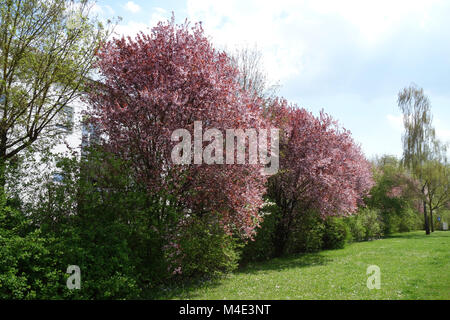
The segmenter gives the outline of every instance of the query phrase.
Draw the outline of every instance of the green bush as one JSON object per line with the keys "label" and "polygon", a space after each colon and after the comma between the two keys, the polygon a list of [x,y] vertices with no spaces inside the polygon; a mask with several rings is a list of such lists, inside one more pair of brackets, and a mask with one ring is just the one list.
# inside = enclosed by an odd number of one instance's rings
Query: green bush
{"label": "green bush", "polygon": [[[45,165],[55,163],[59,177],[58,181],[52,180],[53,172],[37,173],[35,181],[33,174],[28,175],[27,187],[32,196],[18,202],[17,207],[23,208],[13,214],[4,214],[0,236],[0,272],[0,295],[4,297],[48,299],[139,299],[163,284],[203,276],[211,276],[229,272],[237,267],[240,256],[240,245],[237,240],[226,233],[218,219],[210,214],[201,215],[195,212],[190,214],[172,205],[176,201],[166,194],[152,194],[144,187],[138,184],[131,164],[99,149],[91,149],[81,160],[75,156],[62,157],[49,155],[43,159]],[[66,281],[69,276],[66,272],[68,265],[78,265],[81,271],[81,290],[67,290]],[[12,188],[18,200],[23,191]],[[11,186],[18,186],[13,177],[9,176]],[[21,212],[27,212],[28,220],[24,223],[25,215]],[[18,170],[16,176],[24,175]]]}
{"label": "green bush", "polygon": [[385,209],[380,211],[380,216],[383,223],[383,234],[387,235],[400,232],[406,232],[423,229],[423,216],[409,207],[404,207],[397,211],[389,210]]}
{"label": "green bush", "polygon": [[64,270],[57,270],[58,258],[49,250],[50,244],[50,240],[43,238],[38,231],[30,233],[24,237],[4,233],[0,231],[0,273],[0,299],[49,299],[62,298],[62,292],[64,281]]}
{"label": "green bush", "polygon": [[[350,236],[350,231],[348,227],[341,218],[330,217],[324,220],[316,211],[309,211],[297,215],[292,227],[290,236],[287,242],[285,254],[293,254],[317,252],[323,249],[331,249],[342,248]],[[243,249],[242,262],[267,260],[273,258],[275,253],[274,240],[275,239],[276,227],[279,217],[279,209],[275,204],[271,204],[264,207],[262,211],[264,219],[260,229],[257,230],[257,234],[254,241],[249,242]]]}
{"label": "green bush", "polygon": [[[51,274],[56,273],[59,278],[54,281],[47,281],[44,276],[39,276],[47,291],[36,291],[36,299],[60,298],[71,299],[111,299],[140,298],[144,290],[168,278],[167,265],[164,259],[162,248],[164,242],[155,218],[157,209],[146,195],[145,190],[136,184],[133,180],[129,165],[107,153],[92,149],[87,158],[80,160],[75,157],[47,157],[45,164],[54,160],[60,176],[59,181],[53,181],[51,172],[39,175],[36,181],[30,179],[27,183],[32,187],[36,186],[34,194],[22,206],[29,216],[29,230],[23,233],[25,239],[32,238],[35,245],[41,244],[46,255],[55,257],[55,262],[50,268]],[[67,270],[68,265],[78,265],[81,270],[81,290],[68,290],[66,286]],[[32,232],[35,228],[41,238],[37,238]],[[42,253],[40,262],[46,261]],[[10,240],[9,247],[13,245]]]}
{"label": "green bush", "polygon": [[349,240],[352,241],[362,241],[366,239],[366,228],[363,223],[362,219],[358,219],[357,216],[353,216],[345,218],[345,222],[349,228],[350,235]]}
{"label": "green bush", "polygon": [[318,213],[314,211],[309,211],[298,214],[294,222],[291,234],[288,240],[286,253],[290,254],[314,252],[320,251],[323,247],[323,239],[325,231],[325,225],[324,221]]}
{"label": "green bush", "polygon": [[[407,187],[409,183],[409,176],[406,170],[395,157],[385,156],[379,159],[374,172],[374,176],[376,183],[370,194],[366,201],[369,208],[377,211],[379,217],[378,221],[381,222],[382,231],[381,233],[386,235],[399,232],[404,232],[423,229],[423,216],[411,208],[416,207],[417,196]],[[400,194],[393,195],[391,191],[395,188],[401,190]]]}
{"label": "green bush", "polygon": [[[263,221],[260,228],[257,229],[257,233],[253,241],[246,243],[242,251],[242,258],[241,263],[245,263],[253,261],[262,261],[272,259],[275,255],[275,246],[277,227],[280,217],[280,209],[275,203],[267,203],[261,211]],[[286,245],[285,254],[291,254],[311,252],[316,252],[323,248],[324,223],[320,216],[312,211],[297,215],[292,227],[292,231]]]}
{"label": "green bush", "polygon": [[10,206],[6,203],[4,194],[0,198],[0,299],[33,299],[40,298],[44,299],[57,298],[61,298],[62,288],[64,277],[63,271],[58,269],[58,262],[61,256],[58,252],[52,252],[51,249],[54,239],[43,237],[41,230],[31,227],[31,220],[16,208]]}
{"label": "green bush", "polygon": [[253,261],[262,261],[271,259],[274,255],[275,251],[273,239],[276,228],[276,224],[279,218],[279,209],[277,205],[272,203],[267,203],[261,210],[261,215],[263,218],[261,225],[256,231],[256,235],[253,240],[248,241],[242,249],[241,262],[245,263]]}
{"label": "green bush", "polygon": [[344,247],[349,237],[350,233],[349,227],[345,223],[342,218],[328,217],[325,221],[324,225],[323,244],[322,249],[339,249]]}
{"label": "green bush", "polygon": [[396,229],[400,232],[408,232],[422,229],[422,226],[424,222],[422,216],[411,208],[406,208],[399,217],[397,224],[398,226]]}
{"label": "green bush", "polygon": [[381,238],[384,234],[384,226],[382,221],[382,217],[378,211],[373,209],[367,208],[361,208],[355,215],[348,217],[344,219],[345,223],[348,227],[350,234],[349,238],[353,241],[364,241]]}
{"label": "green bush", "polygon": [[208,216],[200,217],[191,216],[185,219],[181,226],[175,231],[176,236],[171,239],[165,249],[166,260],[170,262],[169,269],[170,273],[178,279],[190,279],[205,276],[216,276],[233,271],[238,267],[239,255],[237,240],[225,233],[221,225],[212,217]]}

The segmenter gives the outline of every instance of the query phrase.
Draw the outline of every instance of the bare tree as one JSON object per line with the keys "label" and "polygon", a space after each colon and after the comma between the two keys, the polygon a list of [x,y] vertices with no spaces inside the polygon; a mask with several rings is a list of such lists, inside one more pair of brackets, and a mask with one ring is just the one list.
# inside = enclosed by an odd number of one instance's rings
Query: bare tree
{"label": "bare tree", "polygon": [[261,52],[255,44],[253,47],[247,45],[235,50],[234,54],[231,54],[233,62],[240,72],[238,80],[243,89],[251,93],[256,97],[263,98],[264,100],[272,98],[275,94],[279,86],[276,84],[269,84],[268,77],[263,66],[263,57]]}

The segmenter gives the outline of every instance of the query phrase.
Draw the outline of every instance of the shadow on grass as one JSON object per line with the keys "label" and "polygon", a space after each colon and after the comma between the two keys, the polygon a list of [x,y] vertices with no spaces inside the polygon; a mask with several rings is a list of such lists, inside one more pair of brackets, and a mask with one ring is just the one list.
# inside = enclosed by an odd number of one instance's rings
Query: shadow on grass
{"label": "shadow on grass", "polygon": [[409,233],[399,233],[391,235],[387,235],[384,239],[428,239],[445,238],[449,238],[450,236],[450,231],[437,231],[433,232],[429,235],[426,235],[424,230],[419,232]]}
{"label": "shadow on grass", "polygon": [[199,294],[198,291],[202,288],[214,288],[219,286],[228,278],[234,274],[232,272],[231,274],[227,274],[215,276],[201,277],[195,277],[197,278],[183,280],[175,283],[173,282],[166,285],[161,285],[148,291],[145,295],[144,299],[149,300],[164,300],[181,299],[196,300]]}
{"label": "shadow on grass", "polygon": [[260,262],[252,262],[248,263],[229,275],[220,276],[211,278],[199,278],[168,286],[161,286],[155,290],[155,289],[148,293],[146,299],[151,299],[155,300],[164,299],[196,299],[196,291],[202,288],[214,288],[220,286],[226,279],[235,275],[241,275],[245,274],[252,275],[262,272],[281,271],[288,269],[325,265],[333,260],[318,253],[307,253],[309,254],[293,255],[271,259],[271,260]]}
{"label": "shadow on grass", "polygon": [[252,262],[247,264],[235,272],[239,274],[254,274],[259,272],[270,271],[281,271],[287,269],[308,267],[325,265],[333,260],[328,257],[326,257],[320,253],[307,253],[303,254],[292,255],[276,258],[263,262]]}

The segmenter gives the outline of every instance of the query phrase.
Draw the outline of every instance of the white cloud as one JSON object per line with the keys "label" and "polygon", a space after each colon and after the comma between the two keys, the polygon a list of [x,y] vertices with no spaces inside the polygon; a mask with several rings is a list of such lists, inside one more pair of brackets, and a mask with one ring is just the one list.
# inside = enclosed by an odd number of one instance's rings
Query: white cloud
{"label": "white cloud", "polygon": [[125,9],[133,13],[136,13],[140,11],[141,9],[141,7],[132,1],[130,1],[126,3],[124,7],[125,7]]}
{"label": "white cloud", "polygon": [[444,123],[441,119],[436,118],[434,122],[435,122],[435,126],[436,132],[437,137],[444,142],[450,142],[450,130],[449,126]]}
{"label": "white cloud", "polygon": [[122,36],[129,37],[127,36],[133,37],[140,32],[149,33],[152,27],[156,26],[159,21],[165,21],[170,18],[170,14],[163,8],[155,7],[149,19],[147,23],[134,21],[133,20],[129,21],[125,24],[121,24],[117,25],[114,31],[114,35],[112,36],[118,37]]}
{"label": "white cloud", "polygon": [[334,63],[333,56],[357,48],[371,52],[372,48],[380,43],[398,27],[405,24],[412,24],[419,28],[426,27],[430,21],[430,12],[435,4],[443,1],[398,0],[400,1],[383,0],[371,2],[356,0],[344,0],[340,1],[330,0],[305,1],[287,0],[250,0],[246,1],[236,0],[221,1],[199,0],[187,0],[187,12],[191,21],[203,21],[206,31],[217,45],[231,47],[245,43],[252,44],[256,43],[263,53],[266,68],[273,81],[279,79],[282,83],[299,76],[306,81],[313,81],[328,73]]}
{"label": "white cloud", "polygon": [[[437,136],[448,141],[450,136],[448,106],[450,102],[447,88],[449,69],[450,44],[444,41],[450,35],[449,28],[450,1],[436,0],[382,0],[376,1],[344,0],[279,0],[275,1],[263,0],[186,0],[186,11],[175,10],[177,20],[183,23],[186,13],[188,20],[193,22],[202,21],[204,29],[216,47],[233,50],[235,46],[256,44],[262,52],[264,67],[271,81],[280,81],[282,95],[308,108],[316,102],[328,112],[339,119],[343,125],[356,133],[355,138],[362,143],[368,154],[401,152],[401,134],[403,130],[403,122],[396,106],[397,91],[412,81],[417,82],[428,91],[432,90],[433,112],[443,123],[435,122]],[[127,20],[116,27],[116,34],[133,36],[140,31],[148,32],[158,21],[170,19],[170,11],[154,7],[146,20]],[[438,94],[446,96],[437,101]]]}
{"label": "white cloud", "polygon": [[159,7],[157,7],[153,8],[154,11],[152,12],[149,23],[153,28],[154,25],[155,27],[157,23],[161,21],[165,21],[169,19],[171,14],[171,13],[164,9]]}
{"label": "white cloud", "polygon": [[150,27],[148,24],[132,21],[131,21],[126,24],[120,24],[115,27],[113,37],[121,37],[121,36],[134,38],[135,35],[141,31],[144,32],[148,32]]}

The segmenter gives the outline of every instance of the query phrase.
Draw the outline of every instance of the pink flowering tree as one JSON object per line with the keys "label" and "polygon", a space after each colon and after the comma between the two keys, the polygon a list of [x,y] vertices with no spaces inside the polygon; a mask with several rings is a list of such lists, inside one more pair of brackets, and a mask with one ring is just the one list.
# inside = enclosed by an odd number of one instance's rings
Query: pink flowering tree
{"label": "pink flowering tree", "polygon": [[[194,163],[194,154],[188,164],[175,164],[172,160],[172,152],[178,141],[171,140],[174,130],[185,129],[194,137],[194,121],[201,121],[204,129],[215,128],[224,133],[226,129],[263,128],[266,124],[257,101],[241,89],[237,79],[238,72],[224,52],[215,50],[204,34],[200,23],[190,27],[188,23],[175,25],[173,17],[171,22],[160,23],[148,34],[140,33],[135,39],[127,38],[115,39],[105,44],[98,53],[101,79],[89,99],[92,107],[91,117],[103,136],[106,147],[132,163],[138,181],[145,185],[153,206],[159,208],[154,214],[161,226],[167,227],[170,213],[176,212],[176,229],[164,230],[170,237],[168,247],[176,249],[176,256],[181,254],[176,236],[180,228],[188,228],[192,217],[207,217],[213,223],[219,223],[227,233],[246,238],[251,237],[260,220],[258,211],[262,204],[266,179],[261,173],[262,164],[242,164],[238,165]],[[210,140],[201,144],[202,148],[208,147]]]}
{"label": "pink flowering tree", "polygon": [[281,208],[281,218],[277,225],[275,244],[276,254],[280,256],[283,252],[294,222],[295,216],[310,210],[314,210],[320,213],[322,217],[330,216],[349,215],[355,212],[373,185],[371,165],[365,158],[359,147],[354,142],[349,131],[340,128],[337,123],[328,115],[322,112],[319,117],[315,117],[304,109],[289,105],[283,100],[276,100],[268,110],[273,122],[283,130],[280,139],[280,171],[269,179],[268,188],[268,197]]}

